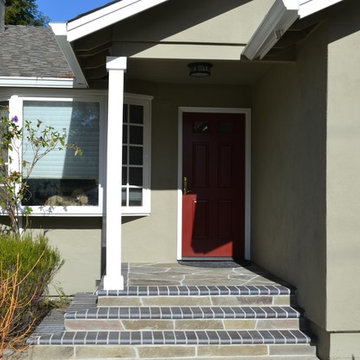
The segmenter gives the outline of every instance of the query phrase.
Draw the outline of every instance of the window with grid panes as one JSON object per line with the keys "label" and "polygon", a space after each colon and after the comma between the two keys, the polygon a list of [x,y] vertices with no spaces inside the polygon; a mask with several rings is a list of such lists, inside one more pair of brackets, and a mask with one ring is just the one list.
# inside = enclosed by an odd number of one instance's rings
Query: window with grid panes
{"label": "window with grid panes", "polygon": [[149,145],[150,109],[148,102],[134,101],[125,98],[123,117],[123,157],[122,180],[122,206],[125,212],[131,213],[138,209],[138,212],[149,212],[150,202],[149,175],[149,166],[148,162],[150,149]]}

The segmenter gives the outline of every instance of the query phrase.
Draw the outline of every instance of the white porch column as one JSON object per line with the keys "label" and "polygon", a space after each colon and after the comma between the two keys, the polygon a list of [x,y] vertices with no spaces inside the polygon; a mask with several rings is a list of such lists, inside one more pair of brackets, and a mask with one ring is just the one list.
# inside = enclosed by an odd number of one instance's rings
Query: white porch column
{"label": "white porch column", "polygon": [[104,278],[104,290],[122,290],[124,287],[124,280],[121,274],[121,207],[122,193],[121,189],[122,179],[122,148],[123,116],[124,80],[124,74],[126,69],[127,57],[107,57],[107,69],[109,73],[108,102],[107,150],[106,183],[106,226],[106,274]]}

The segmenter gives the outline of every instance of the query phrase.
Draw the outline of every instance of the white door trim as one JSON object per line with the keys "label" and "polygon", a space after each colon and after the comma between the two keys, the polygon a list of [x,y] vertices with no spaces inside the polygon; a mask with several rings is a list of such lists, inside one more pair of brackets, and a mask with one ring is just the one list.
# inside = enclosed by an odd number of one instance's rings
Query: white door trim
{"label": "white door trim", "polygon": [[223,108],[201,107],[179,107],[178,112],[178,175],[177,198],[177,260],[182,260],[182,197],[183,157],[183,114],[188,112],[209,113],[241,113],[245,115],[245,235],[245,251],[244,256],[246,260],[251,260],[251,109],[247,108]]}

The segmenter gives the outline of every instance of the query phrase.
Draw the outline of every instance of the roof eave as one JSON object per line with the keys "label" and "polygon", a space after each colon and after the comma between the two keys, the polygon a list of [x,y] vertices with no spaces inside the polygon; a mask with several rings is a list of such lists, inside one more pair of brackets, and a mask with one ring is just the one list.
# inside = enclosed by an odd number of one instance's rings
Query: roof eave
{"label": "roof eave", "polygon": [[70,42],[74,41],[125,19],[165,2],[170,0],[122,0],[108,5],[93,12],[76,19],[72,20],[67,23],[67,40]]}
{"label": "roof eave", "polygon": [[299,6],[298,0],[290,0],[286,1],[282,0],[277,0],[270,9],[244,49],[242,55],[251,60],[258,58],[262,59],[270,50],[281,37],[297,19]]}
{"label": "roof eave", "polygon": [[78,61],[71,45],[67,39],[67,23],[51,23],[49,24],[55,35],[56,40],[69,65],[75,76],[74,87],[79,88],[85,88],[89,87],[89,86]]}
{"label": "roof eave", "polygon": [[241,54],[250,60],[265,58],[264,57],[285,33],[298,18],[303,18],[344,0],[276,0],[255,32]]}

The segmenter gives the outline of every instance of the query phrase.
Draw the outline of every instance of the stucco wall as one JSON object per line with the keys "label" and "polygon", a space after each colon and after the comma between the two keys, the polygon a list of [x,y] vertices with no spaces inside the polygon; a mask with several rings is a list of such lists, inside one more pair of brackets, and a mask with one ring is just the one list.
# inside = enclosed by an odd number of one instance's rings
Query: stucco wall
{"label": "stucco wall", "polygon": [[42,232],[48,237],[50,246],[56,247],[65,261],[64,265],[56,275],[49,290],[51,295],[56,295],[63,291],[66,295],[71,295],[77,292],[90,292],[95,290],[97,283],[101,277],[101,236],[102,218],[53,218],[33,217],[31,220],[31,226],[33,233]]}
{"label": "stucco wall", "polygon": [[[360,53],[359,49],[360,39],[360,6],[359,1],[350,0],[334,8],[329,15],[328,76],[328,90],[327,163],[327,275],[328,293],[327,304],[328,314],[327,329],[331,331],[341,331],[348,332],[360,330],[360,308],[359,304],[360,292],[360,167],[359,157],[360,153]],[[355,356],[360,356],[360,349],[357,345]],[[349,345],[347,351],[350,359],[351,354]],[[358,333],[356,342],[360,343],[360,337]]]}
{"label": "stucco wall", "polygon": [[127,217],[123,219],[123,261],[152,261],[175,262],[177,255],[177,194],[178,110],[178,106],[217,107],[250,107],[251,98],[250,89],[246,87],[234,86],[200,86],[173,84],[159,84],[135,81],[129,81],[126,85],[126,91],[134,93],[141,93],[154,96],[152,119],[152,156],[151,163],[152,167],[151,180],[152,195],[151,204],[151,213],[150,217],[136,218]]}
{"label": "stucco wall", "polygon": [[320,326],[325,328],[326,316],[326,226],[325,220],[326,208],[326,43],[326,27],[323,25],[310,35],[306,42],[298,48],[297,63],[277,65],[253,87],[252,161],[252,259],[257,263],[281,278],[296,286],[298,290],[298,304],[307,310],[305,315]]}

